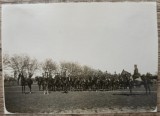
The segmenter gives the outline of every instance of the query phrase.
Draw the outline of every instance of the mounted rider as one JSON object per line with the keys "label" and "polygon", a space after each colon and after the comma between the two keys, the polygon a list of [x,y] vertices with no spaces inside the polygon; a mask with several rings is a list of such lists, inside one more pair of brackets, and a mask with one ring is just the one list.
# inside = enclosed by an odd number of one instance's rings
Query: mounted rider
{"label": "mounted rider", "polygon": [[21,71],[18,76],[18,86],[19,84],[19,80],[21,80],[21,86],[23,86],[24,85],[25,87],[25,78],[22,71]]}
{"label": "mounted rider", "polygon": [[48,85],[48,78],[49,76],[47,70],[44,74],[43,72],[42,75],[44,79],[44,94],[49,94]]}
{"label": "mounted rider", "polygon": [[134,80],[140,77],[140,72],[139,74],[137,65],[134,65],[134,69],[133,80]]}

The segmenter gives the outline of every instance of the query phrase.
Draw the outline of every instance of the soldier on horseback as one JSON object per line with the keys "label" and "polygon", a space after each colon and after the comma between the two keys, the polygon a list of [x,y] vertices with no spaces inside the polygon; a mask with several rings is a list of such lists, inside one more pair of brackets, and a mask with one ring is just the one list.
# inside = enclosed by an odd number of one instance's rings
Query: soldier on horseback
{"label": "soldier on horseback", "polygon": [[139,74],[137,65],[134,65],[134,69],[133,80],[134,80],[140,77],[140,72]]}
{"label": "soldier on horseback", "polygon": [[18,86],[19,84],[19,80],[21,80],[22,92],[23,93],[25,93],[25,90],[26,80],[23,74],[23,72],[20,72],[18,76]]}
{"label": "soldier on horseback", "polygon": [[30,94],[31,92],[31,86],[33,83],[32,79],[30,78],[34,75],[30,73],[29,74],[28,79],[27,76],[24,76],[24,72],[21,71],[18,76],[18,86],[19,84],[19,80],[21,80],[22,92],[23,93],[25,93],[25,87],[27,84],[30,90]]}

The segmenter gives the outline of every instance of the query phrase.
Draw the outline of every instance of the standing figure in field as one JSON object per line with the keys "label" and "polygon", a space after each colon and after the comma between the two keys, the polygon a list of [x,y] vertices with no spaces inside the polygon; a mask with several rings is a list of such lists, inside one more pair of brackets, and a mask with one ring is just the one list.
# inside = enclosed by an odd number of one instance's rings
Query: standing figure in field
{"label": "standing figure in field", "polygon": [[25,90],[26,80],[22,72],[20,72],[20,74],[18,76],[18,86],[19,84],[19,80],[21,80],[22,93],[25,93]]}
{"label": "standing figure in field", "polygon": [[61,90],[64,90],[64,93],[68,93],[68,86],[67,73],[67,69],[65,68],[63,73],[62,71],[62,76],[63,82],[62,80],[63,84],[63,89]]}
{"label": "standing figure in field", "polygon": [[44,73],[42,74],[44,79],[44,94],[49,94],[48,85],[48,72],[45,72],[45,75]]}
{"label": "standing figure in field", "polygon": [[31,87],[33,83],[32,79],[30,78],[34,75],[30,73],[29,74],[29,75],[26,81],[27,81],[27,84],[29,88],[31,94],[32,88],[33,87]]}

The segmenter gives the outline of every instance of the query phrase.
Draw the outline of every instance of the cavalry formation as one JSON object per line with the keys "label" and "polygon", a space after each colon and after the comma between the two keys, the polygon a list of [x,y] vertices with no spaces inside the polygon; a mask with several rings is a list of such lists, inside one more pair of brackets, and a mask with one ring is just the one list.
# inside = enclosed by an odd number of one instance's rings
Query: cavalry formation
{"label": "cavalry formation", "polygon": [[[38,85],[39,89],[39,91],[44,91],[44,94],[49,94],[50,91],[63,91],[66,93],[69,91],[111,91],[121,89],[128,89],[130,90],[130,94],[132,94],[132,89],[135,87],[140,87],[141,85],[144,86],[145,90],[146,90],[146,94],[150,93],[150,86],[152,85],[153,81],[153,80],[157,78],[157,76],[154,76],[149,73],[141,75],[139,74],[138,69],[136,64],[135,67],[134,74],[132,75],[128,72],[124,70],[122,70],[121,74],[116,74],[116,73],[112,75],[113,74],[104,73],[100,75],[86,75],[88,76],[80,75],[70,75],[66,76],[66,72],[63,73],[65,74],[59,74],[57,73],[54,77],[50,74],[47,72],[42,74],[42,76],[36,76],[35,79]],[[33,75],[29,75],[29,78],[25,79],[23,75],[23,73],[21,73],[20,75],[19,73],[18,81],[19,83],[19,79],[21,79],[22,93],[25,93],[25,89],[26,83],[29,87],[30,91],[31,94],[31,86],[33,82],[31,78],[32,76]]]}

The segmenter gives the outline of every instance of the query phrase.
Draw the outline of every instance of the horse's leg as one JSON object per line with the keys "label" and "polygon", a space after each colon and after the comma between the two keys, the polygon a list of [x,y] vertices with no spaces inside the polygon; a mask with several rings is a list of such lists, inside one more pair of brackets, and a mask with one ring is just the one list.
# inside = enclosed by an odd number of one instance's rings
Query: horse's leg
{"label": "horse's leg", "polygon": [[45,89],[45,85],[43,83],[42,86],[43,92]]}
{"label": "horse's leg", "polygon": [[24,94],[25,92],[25,84],[24,86]]}
{"label": "horse's leg", "polygon": [[127,89],[125,87],[125,83],[123,83],[123,89]]}
{"label": "horse's leg", "polygon": [[30,92],[32,92],[32,85],[30,85]]}
{"label": "horse's leg", "polygon": [[28,84],[29,90],[30,88],[30,94],[31,92],[31,84]]}
{"label": "horse's leg", "polygon": [[67,92],[66,83],[64,86],[64,92],[66,93]]}
{"label": "horse's leg", "polygon": [[25,90],[24,85],[20,85],[22,86],[22,93],[25,93]]}
{"label": "horse's leg", "polygon": [[42,85],[38,84],[39,90],[40,91],[41,86]]}
{"label": "horse's leg", "polygon": [[150,95],[150,85],[148,83],[147,85],[149,93]]}
{"label": "horse's leg", "polygon": [[130,94],[132,94],[132,88],[133,87],[129,86]]}
{"label": "horse's leg", "polygon": [[62,85],[62,92],[64,89],[64,85]]}
{"label": "horse's leg", "polygon": [[148,88],[146,86],[146,94],[148,94]]}
{"label": "horse's leg", "polygon": [[55,91],[55,84],[53,84],[53,91]]}
{"label": "horse's leg", "polygon": [[44,84],[43,87],[44,94],[46,94],[46,86]]}
{"label": "horse's leg", "polygon": [[50,86],[46,85],[46,90],[45,88],[46,94],[48,94],[48,91],[49,87]]}
{"label": "horse's leg", "polygon": [[68,90],[68,84],[66,84],[66,93]]}
{"label": "horse's leg", "polygon": [[50,86],[51,85],[47,84],[47,88],[45,89],[48,91],[46,91],[48,95],[50,90]]}
{"label": "horse's leg", "polygon": [[52,83],[51,88],[52,92],[54,89],[53,90],[54,86]]}
{"label": "horse's leg", "polygon": [[41,84],[40,83],[39,88],[40,91],[43,90],[43,85]]}
{"label": "horse's leg", "polygon": [[22,95],[23,93],[23,85],[21,86],[22,88]]}
{"label": "horse's leg", "polygon": [[144,84],[145,92],[146,90],[146,96],[148,93],[148,89],[146,84]]}

